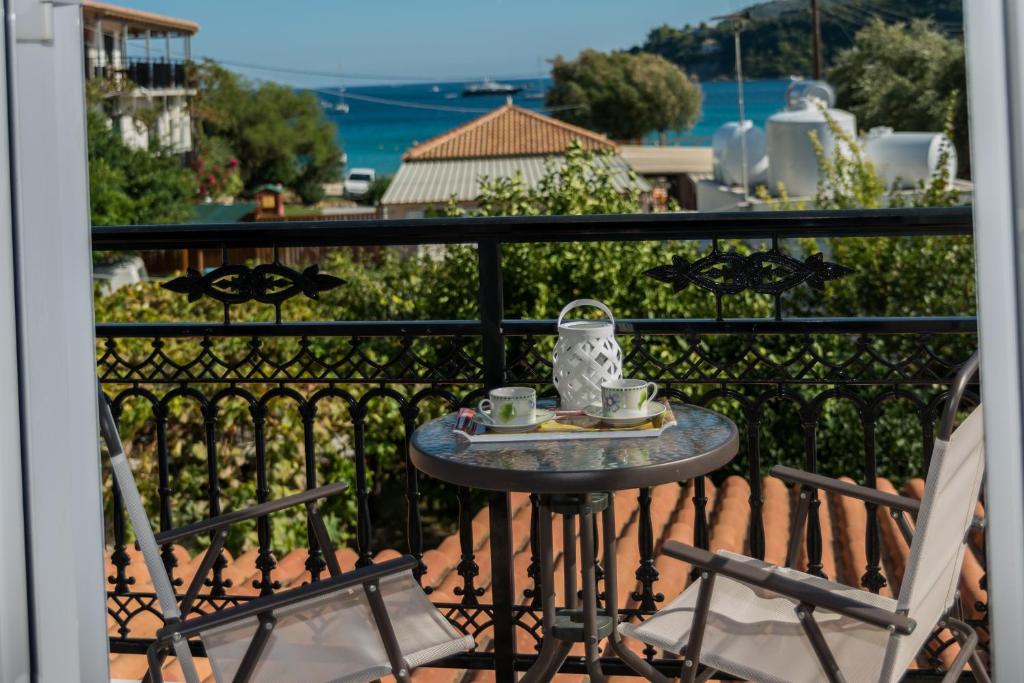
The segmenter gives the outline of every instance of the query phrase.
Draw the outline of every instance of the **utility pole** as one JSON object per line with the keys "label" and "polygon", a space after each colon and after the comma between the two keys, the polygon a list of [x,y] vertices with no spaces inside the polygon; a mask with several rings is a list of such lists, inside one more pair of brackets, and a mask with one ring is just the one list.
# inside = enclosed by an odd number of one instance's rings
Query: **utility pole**
{"label": "utility pole", "polygon": [[811,29],[812,51],[812,62],[813,78],[816,80],[822,80],[821,33],[819,0],[810,0]]}
{"label": "utility pole", "polygon": [[737,97],[740,131],[741,157],[741,181],[743,186],[744,202],[749,203],[748,159],[747,157],[745,108],[743,76],[741,54],[741,41],[740,36],[745,22],[749,17],[749,12],[745,11],[723,16],[713,17],[713,20],[731,21],[734,33],[735,68],[737,87]]}

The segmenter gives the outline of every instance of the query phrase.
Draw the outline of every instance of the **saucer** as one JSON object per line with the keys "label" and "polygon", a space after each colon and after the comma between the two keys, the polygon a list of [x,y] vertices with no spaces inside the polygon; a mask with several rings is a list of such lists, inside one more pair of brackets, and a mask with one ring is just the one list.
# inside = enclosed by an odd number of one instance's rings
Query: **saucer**
{"label": "saucer", "polygon": [[617,427],[630,427],[637,426],[649,421],[667,411],[667,406],[659,401],[652,401],[647,404],[647,414],[643,416],[631,417],[608,417],[603,414],[603,407],[599,404],[593,404],[583,409],[584,414],[592,418],[599,420],[608,426]]}
{"label": "saucer", "polygon": [[550,410],[537,408],[535,414],[533,423],[521,425],[500,425],[493,422],[485,414],[478,413],[473,416],[472,421],[475,424],[480,425],[495,433],[502,434],[513,434],[530,432],[536,429],[543,424],[556,418],[556,414]]}

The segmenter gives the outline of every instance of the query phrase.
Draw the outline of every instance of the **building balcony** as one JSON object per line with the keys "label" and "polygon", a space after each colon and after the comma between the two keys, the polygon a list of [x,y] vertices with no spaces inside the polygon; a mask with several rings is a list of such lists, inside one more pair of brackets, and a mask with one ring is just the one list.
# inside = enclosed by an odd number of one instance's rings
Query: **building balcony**
{"label": "building balcony", "polygon": [[134,60],[129,60],[122,73],[125,78],[139,87],[151,90],[162,89],[187,88],[188,84],[186,72],[187,68],[184,62],[157,60]]}
{"label": "building balcony", "polygon": [[[542,633],[535,533],[537,502],[529,493],[499,494],[448,486],[417,473],[409,459],[409,436],[418,424],[481,399],[489,386],[528,385],[553,398],[551,356],[559,299],[549,315],[536,319],[537,303],[552,286],[600,299],[615,296],[625,375],[654,380],[671,399],[707,406],[729,415],[740,429],[740,452],[727,467],[701,478],[616,494],[619,602],[624,619],[641,620],[678,595],[690,581],[689,568],[659,553],[667,539],[782,563],[794,533],[799,538],[798,568],[868,591],[897,594],[909,553],[895,521],[874,506],[823,494],[811,504],[806,527],[790,529],[795,492],[766,473],[775,464],[795,465],[918,498],[943,399],[957,370],[978,345],[972,293],[954,311],[935,304],[927,269],[894,273],[843,260],[858,254],[971,251],[972,219],[968,209],[853,212],[488,218],[94,228],[94,250],[139,254],[152,272],[167,273],[161,287],[136,285],[111,294],[120,304],[97,308],[97,374],[122,429],[151,517],[165,531],[217,513],[342,478],[351,484],[346,498],[325,512],[344,570],[408,553],[420,562],[414,573],[452,624],[477,640],[476,650],[415,673],[418,681],[508,681],[535,661]],[[231,539],[193,611],[203,613],[326,576],[321,551],[294,519],[274,515]],[[107,482],[109,640],[115,678],[141,678],[145,650],[162,619],[116,492]],[[959,587],[964,617],[988,643],[985,531],[973,532]],[[940,628],[905,680],[938,680],[959,646]],[[164,564],[184,589],[197,569],[201,547],[166,546]],[[665,673],[678,674],[679,660],[634,641],[629,645]],[[551,244],[570,250],[561,270],[529,270]],[[586,675],[581,652],[574,651],[561,671],[579,681]],[[913,301],[901,287],[920,289],[913,306],[895,311],[886,298]],[[606,675],[631,673],[609,653],[603,662]],[[145,295],[144,314],[123,308]],[[556,564],[567,541],[555,530]],[[449,317],[419,317],[443,309]]]}

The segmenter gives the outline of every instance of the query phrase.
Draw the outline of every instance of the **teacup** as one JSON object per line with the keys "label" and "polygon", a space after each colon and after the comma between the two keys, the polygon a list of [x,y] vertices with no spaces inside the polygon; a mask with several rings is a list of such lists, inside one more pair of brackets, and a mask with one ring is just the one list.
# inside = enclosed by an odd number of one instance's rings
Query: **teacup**
{"label": "teacup", "polygon": [[536,418],[536,390],[526,387],[503,387],[489,391],[489,397],[480,401],[478,405],[478,413],[485,419],[499,425],[508,426],[530,425],[534,423]]}
{"label": "teacup", "polygon": [[658,389],[655,383],[637,379],[618,379],[606,382],[601,385],[602,405],[602,412],[605,417],[614,418],[642,417],[647,415],[647,404],[657,396]]}

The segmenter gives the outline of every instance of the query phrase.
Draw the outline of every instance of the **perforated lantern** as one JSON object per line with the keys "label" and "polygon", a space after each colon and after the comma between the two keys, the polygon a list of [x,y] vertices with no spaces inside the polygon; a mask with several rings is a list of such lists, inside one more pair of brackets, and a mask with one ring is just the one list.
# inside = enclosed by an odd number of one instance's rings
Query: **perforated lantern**
{"label": "perforated lantern", "polygon": [[[615,322],[611,311],[604,303],[590,299],[580,299],[570,303],[563,308],[559,316],[557,326],[559,337],[554,349],[553,362],[553,381],[561,399],[561,408],[580,409],[601,401],[601,383],[622,377],[622,351],[615,338]],[[563,320],[571,310],[585,306],[596,307],[607,316],[607,320]]]}

